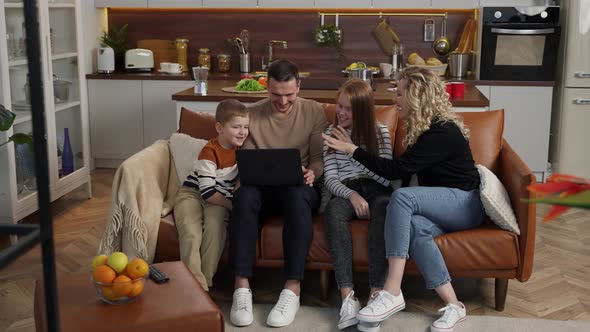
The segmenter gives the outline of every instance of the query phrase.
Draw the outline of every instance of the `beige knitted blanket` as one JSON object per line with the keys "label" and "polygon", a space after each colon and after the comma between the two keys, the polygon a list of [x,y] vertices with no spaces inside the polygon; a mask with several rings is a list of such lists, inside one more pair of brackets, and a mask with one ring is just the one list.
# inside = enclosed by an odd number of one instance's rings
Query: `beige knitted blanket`
{"label": "beige knitted blanket", "polygon": [[169,197],[173,197],[179,186],[175,169],[170,153],[168,141],[164,140],[158,140],[153,144],[132,156],[123,162],[118,169],[113,180],[110,211],[108,223],[99,245],[98,253],[107,255],[116,251],[121,251],[128,255],[130,259],[137,257],[145,259],[149,262],[153,261],[155,252],[161,211],[165,200]]}

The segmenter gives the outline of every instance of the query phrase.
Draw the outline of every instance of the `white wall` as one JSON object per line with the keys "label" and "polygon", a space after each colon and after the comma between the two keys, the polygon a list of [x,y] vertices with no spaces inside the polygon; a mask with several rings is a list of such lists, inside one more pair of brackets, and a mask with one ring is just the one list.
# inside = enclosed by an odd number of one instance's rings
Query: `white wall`
{"label": "white wall", "polygon": [[83,34],[82,39],[84,43],[84,58],[86,59],[86,63],[81,65],[85,73],[91,73],[95,71],[96,67],[96,50],[99,46],[98,37],[102,34],[103,28],[106,24],[107,17],[105,8],[96,8],[92,1],[82,0],[81,2],[82,22],[82,32]]}

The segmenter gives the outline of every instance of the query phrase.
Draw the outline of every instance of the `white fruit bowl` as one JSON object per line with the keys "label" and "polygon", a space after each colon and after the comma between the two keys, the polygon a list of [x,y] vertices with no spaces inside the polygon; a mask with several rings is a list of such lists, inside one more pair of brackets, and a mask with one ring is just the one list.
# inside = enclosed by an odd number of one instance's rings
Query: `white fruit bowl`
{"label": "white fruit bowl", "polygon": [[424,68],[428,69],[432,71],[436,74],[440,76],[444,76],[447,68],[448,64],[438,65],[414,65],[406,64],[407,67],[415,67]]}

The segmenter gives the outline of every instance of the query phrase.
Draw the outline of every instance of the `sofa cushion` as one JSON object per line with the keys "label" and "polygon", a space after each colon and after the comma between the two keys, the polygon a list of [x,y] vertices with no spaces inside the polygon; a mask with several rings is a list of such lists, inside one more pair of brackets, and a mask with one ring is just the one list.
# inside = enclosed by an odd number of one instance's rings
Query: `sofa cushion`
{"label": "sofa cushion", "polygon": [[[463,118],[464,124],[470,129],[470,145],[475,162],[484,166],[496,173],[499,168],[498,159],[502,145],[502,138],[504,126],[504,109],[499,110],[482,112],[458,112]],[[404,125],[404,121],[400,120],[394,143],[394,157],[397,157],[406,151],[403,145],[403,141],[405,134]]]}
{"label": "sofa cushion", "polygon": [[170,144],[170,149],[178,177],[179,183],[183,183],[184,181],[193,170],[193,165],[203,147],[207,144],[207,140],[192,137],[186,134],[178,133],[174,133],[170,138],[169,142]]}
{"label": "sofa cushion", "polygon": [[486,213],[495,224],[501,228],[515,233],[519,235],[520,231],[514,212],[511,207],[510,198],[505,188],[496,175],[484,166],[477,164],[477,168],[480,175],[480,197]]}
{"label": "sofa cushion", "polygon": [[196,138],[199,138],[207,140],[217,137],[217,133],[215,127],[215,114],[210,112],[205,112],[193,111],[186,108],[182,107],[181,112],[178,132],[186,134]]}

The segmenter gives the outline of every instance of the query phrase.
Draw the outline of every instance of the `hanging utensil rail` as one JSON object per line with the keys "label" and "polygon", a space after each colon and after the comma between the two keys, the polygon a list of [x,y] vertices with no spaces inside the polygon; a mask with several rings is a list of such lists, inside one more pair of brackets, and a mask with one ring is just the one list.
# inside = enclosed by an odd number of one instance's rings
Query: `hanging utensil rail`
{"label": "hanging utensil rail", "polygon": [[448,15],[448,13],[411,13],[379,12],[372,13],[354,12],[348,12],[338,13],[332,12],[328,13],[324,12],[319,12],[317,16],[377,16],[381,17],[386,16],[412,16],[445,17],[445,19]]}

